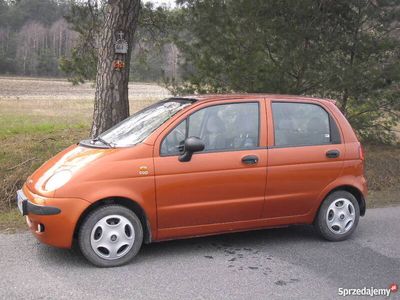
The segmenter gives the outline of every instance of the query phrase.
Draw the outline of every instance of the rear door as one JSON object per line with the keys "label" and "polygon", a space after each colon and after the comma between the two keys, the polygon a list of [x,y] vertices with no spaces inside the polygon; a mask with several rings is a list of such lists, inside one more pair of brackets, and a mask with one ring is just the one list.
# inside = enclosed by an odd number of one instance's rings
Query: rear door
{"label": "rear door", "polygon": [[341,141],[341,136],[336,121],[329,112],[327,108],[318,102],[305,102],[271,101],[268,105],[270,109],[269,113],[270,117],[271,138],[272,144],[269,149],[268,162],[268,179],[264,217],[268,218],[305,215],[317,205],[316,201],[321,191],[339,176],[343,167],[343,160],[345,148]]}
{"label": "rear door", "polygon": [[[158,224],[158,228],[162,230],[182,227],[188,227],[258,219],[262,216],[266,183],[267,150],[265,149],[266,137],[265,106],[262,101],[229,101],[202,105],[179,120],[165,134],[161,134],[155,148],[155,171]],[[205,143],[205,151],[194,153],[189,162],[179,162],[178,157],[181,153],[183,140],[189,136],[197,136]],[[200,234],[203,232],[194,230],[192,234]]]}

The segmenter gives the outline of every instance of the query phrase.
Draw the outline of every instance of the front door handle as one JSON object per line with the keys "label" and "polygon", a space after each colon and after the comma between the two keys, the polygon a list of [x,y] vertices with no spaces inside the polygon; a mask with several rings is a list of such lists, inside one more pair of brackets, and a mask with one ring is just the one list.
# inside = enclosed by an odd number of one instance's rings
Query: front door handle
{"label": "front door handle", "polygon": [[245,164],[250,165],[258,163],[259,158],[257,157],[259,156],[253,155],[249,155],[247,156],[246,156],[242,158],[242,162]]}
{"label": "front door handle", "polygon": [[326,152],[326,157],[329,158],[336,158],[340,156],[340,151],[338,150],[330,150]]}

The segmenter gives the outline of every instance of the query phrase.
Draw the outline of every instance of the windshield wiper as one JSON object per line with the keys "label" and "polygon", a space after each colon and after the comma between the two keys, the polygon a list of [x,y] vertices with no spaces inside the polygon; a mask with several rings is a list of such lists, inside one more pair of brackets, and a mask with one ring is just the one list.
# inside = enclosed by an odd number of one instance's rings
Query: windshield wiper
{"label": "windshield wiper", "polygon": [[102,138],[98,136],[99,137],[97,137],[91,141],[94,141],[92,142],[99,141],[110,148],[113,148],[112,144],[108,142]]}

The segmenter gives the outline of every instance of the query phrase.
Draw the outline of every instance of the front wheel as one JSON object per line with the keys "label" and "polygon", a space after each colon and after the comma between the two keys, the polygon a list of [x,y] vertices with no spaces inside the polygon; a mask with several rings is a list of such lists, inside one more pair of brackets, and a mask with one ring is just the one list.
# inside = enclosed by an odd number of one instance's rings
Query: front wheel
{"label": "front wheel", "polygon": [[99,208],[90,213],[84,220],[79,230],[78,241],[82,254],[93,264],[100,267],[113,267],[122,265],[128,263],[139,251],[141,247],[143,239],[143,231],[141,223],[139,219],[134,212],[123,206],[119,205],[107,205]]}
{"label": "front wheel", "polygon": [[341,241],[346,239],[353,233],[357,226],[360,216],[360,210],[359,205],[354,195],[346,191],[336,191],[329,195],[322,204],[315,220],[314,225],[318,233],[324,238],[331,241]]}

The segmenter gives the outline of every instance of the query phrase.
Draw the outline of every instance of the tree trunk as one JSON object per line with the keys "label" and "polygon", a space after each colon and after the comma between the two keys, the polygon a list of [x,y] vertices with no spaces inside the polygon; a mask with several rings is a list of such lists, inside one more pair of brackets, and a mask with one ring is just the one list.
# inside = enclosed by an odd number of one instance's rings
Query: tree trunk
{"label": "tree trunk", "polygon": [[[91,131],[91,137],[93,138],[129,116],[128,86],[129,76],[129,69],[133,40],[137,25],[140,8],[140,0],[109,0],[107,6],[107,13],[104,25],[101,34],[99,43],[95,98],[93,120]],[[116,39],[116,34],[120,31],[124,32],[124,37],[128,44],[128,53],[118,57],[125,62],[125,67],[120,70],[114,68],[113,62],[117,57],[114,50],[114,46]]]}

